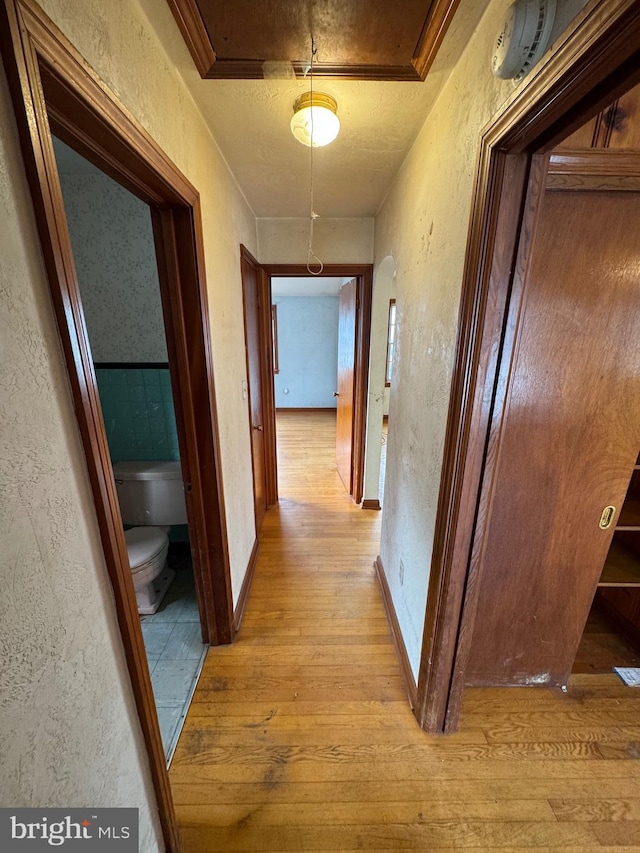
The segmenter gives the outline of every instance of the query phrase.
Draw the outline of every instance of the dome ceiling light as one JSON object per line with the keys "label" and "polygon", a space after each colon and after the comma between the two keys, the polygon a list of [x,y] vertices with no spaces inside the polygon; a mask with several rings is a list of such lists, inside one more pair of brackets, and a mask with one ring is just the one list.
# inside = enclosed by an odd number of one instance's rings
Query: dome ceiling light
{"label": "dome ceiling light", "polygon": [[294,103],[294,114],[291,120],[291,130],[295,138],[301,143],[309,147],[319,147],[324,146],[334,141],[340,131],[340,123],[337,113],[337,101],[332,97],[323,93],[309,91],[300,96]]}

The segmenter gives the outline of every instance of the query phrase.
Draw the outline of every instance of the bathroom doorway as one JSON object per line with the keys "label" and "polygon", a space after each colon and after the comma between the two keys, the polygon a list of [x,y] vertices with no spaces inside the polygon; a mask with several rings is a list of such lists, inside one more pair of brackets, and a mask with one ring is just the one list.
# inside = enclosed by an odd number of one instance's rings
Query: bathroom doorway
{"label": "bathroom doorway", "polygon": [[220,476],[220,458],[199,192],[90,68],[79,53],[36,4],[29,4],[28,13],[18,0],[9,0],[0,6],[2,50],[55,315],[86,464],[99,533],[137,714],[146,750],[165,847],[171,853],[180,849],[173,801],[151,683],[93,365],[90,352],[52,142],[52,133],[150,206],[166,328],[169,359],[192,548],[198,556],[194,569],[203,639],[212,644],[230,643],[234,635],[233,608],[224,501]]}
{"label": "bathroom doorway", "polygon": [[89,344],[116,487],[165,757],[170,763],[208,647],[203,640],[186,509],[175,409],[150,207],[55,136],[53,142]]}

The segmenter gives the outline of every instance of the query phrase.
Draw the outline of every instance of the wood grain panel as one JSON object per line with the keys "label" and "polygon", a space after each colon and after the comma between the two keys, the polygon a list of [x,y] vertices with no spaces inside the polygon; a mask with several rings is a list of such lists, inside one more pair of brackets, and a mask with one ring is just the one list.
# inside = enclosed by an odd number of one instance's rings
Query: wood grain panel
{"label": "wood grain panel", "polygon": [[314,73],[318,76],[383,80],[424,80],[442,42],[458,5],[458,0],[405,0],[399,5],[391,5],[381,0],[349,0],[320,0],[310,5],[301,4],[295,0],[268,0],[258,5],[248,0],[167,0],[201,76],[211,78],[262,78],[264,62],[291,62],[296,74],[302,76],[309,61],[312,33],[318,52]]}
{"label": "wood grain panel", "polygon": [[348,493],[353,494],[353,471],[352,460],[354,436],[356,333],[357,280],[353,279],[341,287],[339,296],[338,362],[337,369],[336,465],[337,469]]}
{"label": "wood grain panel", "polygon": [[255,524],[257,535],[260,530],[268,504],[267,489],[267,453],[265,439],[265,416],[263,370],[264,353],[266,349],[262,331],[263,327],[262,311],[271,307],[260,305],[260,266],[242,245],[240,262],[242,281],[246,363],[248,390],[248,415],[252,462]]}
{"label": "wood grain panel", "polygon": [[619,149],[640,151],[640,87],[637,86],[623,94],[605,114],[610,131],[607,143],[608,147],[613,150]]}
{"label": "wood grain panel", "polygon": [[566,683],[613,534],[597,527],[602,509],[609,504],[622,505],[640,445],[640,395],[633,389],[640,371],[640,354],[627,343],[640,335],[640,304],[633,271],[635,235],[640,232],[640,205],[636,195],[604,193],[583,195],[546,193],[531,248],[525,243],[522,250],[528,259],[522,301],[512,307],[516,344],[513,361],[502,367],[504,403],[499,430],[498,458],[484,543],[478,599],[477,626],[470,653],[467,684]]}

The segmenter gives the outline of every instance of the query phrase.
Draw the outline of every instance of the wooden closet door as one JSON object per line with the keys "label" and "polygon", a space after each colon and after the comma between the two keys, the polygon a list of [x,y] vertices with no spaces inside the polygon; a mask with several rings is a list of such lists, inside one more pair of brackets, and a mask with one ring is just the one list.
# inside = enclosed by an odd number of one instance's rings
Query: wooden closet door
{"label": "wooden closet door", "polygon": [[353,444],[354,410],[357,309],[357,279],[354,278],[342,286],[339,295],[338,373],[337,378],[338,391],[336,421],[336,467],[348,493],[353,494]]}
{"label": "wooden closet door", "polygon": [[[497,404],[503,410],[491,436],[496,455],[493,481],[486,485],[486,520],[475,553],[480,554],[475,625],[465,680],[467,684],[566,684],[640,446],[640,192],[546,191],[530,248],[521,248],[528,256],[520,300],[512,306],[510,322],[516,333],[509,363],[501,367],[504,394]],[[601,514],[606,505],[615,505],[616,513],[610,529],[599,529]]]}
{"label": "wooden closet door", "polygon": [[256,535],[260,532],[267,506],[265,437],[264,427],[264,408],[262,374],[261,349],[262,344],[260,332],[261,322],[261,310],[259,298],[258,264],[244,251],[241,258],[241,267],[243,294],[246,360],[247,362],[249,423],[251,432],[251,441]]}

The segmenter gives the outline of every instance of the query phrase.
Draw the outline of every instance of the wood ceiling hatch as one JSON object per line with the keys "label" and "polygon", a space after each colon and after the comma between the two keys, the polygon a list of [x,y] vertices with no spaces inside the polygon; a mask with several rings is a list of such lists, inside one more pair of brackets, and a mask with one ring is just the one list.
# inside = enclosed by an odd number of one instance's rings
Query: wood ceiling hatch
{"label": "wood ceiling hatch", "polygon": [[314,65],[314,76],[359,80],[424,80],[440,46],[460,0],[311,0],[307,3],[296,0],[167,0],[201,76],[210,79],[259,79],[264,77],[264,62],[291,63],[296,75],[302,76],[309,61],[311,28],[317,49],[317,61]]}

